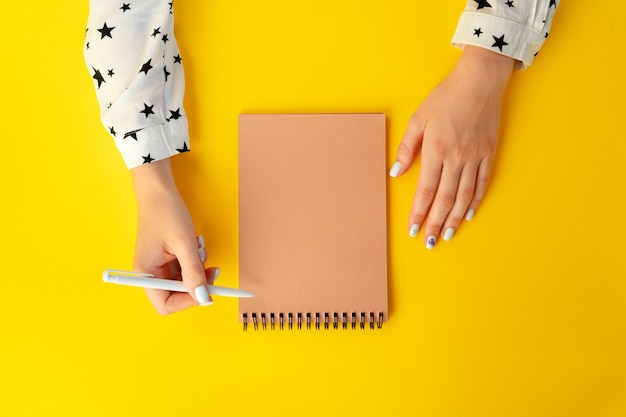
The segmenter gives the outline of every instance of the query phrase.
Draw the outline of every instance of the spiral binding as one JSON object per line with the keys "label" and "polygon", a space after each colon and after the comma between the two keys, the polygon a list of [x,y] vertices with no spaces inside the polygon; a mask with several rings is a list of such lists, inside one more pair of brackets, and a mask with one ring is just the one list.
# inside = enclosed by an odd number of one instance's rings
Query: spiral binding
{"label": "spiral binding", "polygon": [[358,325],[361,329],[365,329],[368,322],[370,329],[382,329],[384,318],[383,312],[379,312],[377,318],[375,312],[352,312],[349,320],[347,312],[341,313],[341,320],[338,312],[332,313],[332,322],[330,313],[321,313],[278,313],[278,319],[275,313],[260,313],[242,314],[243,330],[247,332],[250,321],[255,331],[260,329],[267,330],[269,321],[269,328],[275,331],[277,322],[279,330],[284,330],[286,324],[288,329],[292,330],[295,325],[299,331],[305,324],[307,331],[314,325],[316,330],[320,330],[322,326],[326,330],[330,329],[331,323],[333,329],[338,330],[341,323],[341,329],[347,329],[349,324],[352,329],[356,329]]}

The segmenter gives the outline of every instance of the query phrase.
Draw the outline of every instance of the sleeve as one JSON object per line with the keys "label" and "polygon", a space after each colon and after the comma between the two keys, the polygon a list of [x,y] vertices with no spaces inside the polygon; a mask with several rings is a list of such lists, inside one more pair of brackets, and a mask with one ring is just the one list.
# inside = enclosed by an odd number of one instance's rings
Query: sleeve
{"label": "sleeve", "polygon": [[503,54],[517,60],[516,68],[523,69],[531,65],[548,36],[553,16],[559,2],[558,0],[468,0],[466,7],[460,18],[452,40],[452,44],[462,49],[465,45],[477,46]]}
{"label": "sleeve", "polygon": [[129,169],[178,154],[189,150],[189,142],[187,118],[183,108],[184,80],[182,61],[174,35],[172,2],[167,0],[137,0],[127,3],[98,0],[91,0],[84,50],[84,58],[93,81],[100,108],[100,116],[105,128],[113,139]]}

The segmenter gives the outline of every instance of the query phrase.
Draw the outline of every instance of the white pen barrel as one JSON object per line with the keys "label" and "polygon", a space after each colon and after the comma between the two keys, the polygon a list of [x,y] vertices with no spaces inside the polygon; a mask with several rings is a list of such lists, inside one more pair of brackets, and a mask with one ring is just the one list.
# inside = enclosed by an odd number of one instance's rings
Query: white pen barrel
{"label": "white pen barrel", "polygon": [[[173,280],[161,278],[156,278],[148,274],[140,274],[116,270],[106,270],[103,274],[103,281],[122,285],[156,289],[179,292],[187,292],[187,291],[182,281]],[[215,295],[233,297],[252,297],[255,295],[251,292],[234,288],[208,285],[209,294]]]}
{"label": "white pen barrel", "polygon": [[209,293],[212,295],[225,296],[232,297],[247,298],[252,297],[255,295],[251,292],[234,288],[209,285]]}
{"label": "white pen barrel", "polygon": [[111,276],[109,281],[123,285],[140,287],[180,292],[187,292],[187,291],[182,281],[178,281],[158,278],[148,278],[128,276]]}

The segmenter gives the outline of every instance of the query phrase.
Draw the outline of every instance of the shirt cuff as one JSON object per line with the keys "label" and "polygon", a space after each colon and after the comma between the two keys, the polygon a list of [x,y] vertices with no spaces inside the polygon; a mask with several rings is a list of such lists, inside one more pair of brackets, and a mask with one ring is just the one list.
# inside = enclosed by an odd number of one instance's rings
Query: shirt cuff
{"label": "shirt cuff", "polygon": [[189,151],[189,144],[188,123],[186,117],[181,117],[177,119],[169,121],[160,125],[153,126],[127,133],[120,137],[115,138],[116,145],[121,154],[128,169],[141,165],[171,157],[175,155]]}
{"label": "shirt cuff", "polygon": [[463,49],[465,45],[478,46],[513,58],[517,61],[515,67],[519,69],[524,69],[531,65],[546,39],[547,34],[522,24],[491,15],[465,11],[460,18],[452,42],[454,46]]}

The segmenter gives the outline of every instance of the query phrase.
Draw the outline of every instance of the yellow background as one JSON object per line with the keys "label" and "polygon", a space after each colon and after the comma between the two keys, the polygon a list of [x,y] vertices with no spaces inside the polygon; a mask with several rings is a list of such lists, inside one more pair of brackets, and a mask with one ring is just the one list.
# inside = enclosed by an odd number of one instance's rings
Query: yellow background
{"label": "yellow background", "polygon": [[[179,415],[478,416],[626,416],[626,255],[624,105],[625,3],[620,0],[593,2],[562,1],[549,38],[534,67],[515,74],[506,95],[500,146],[488,195],[473,221],[462,226],[453,240],[427,252],[421,238],[409,239],[405,222],[419,169],[388,182],[389,230],[389,295],[391,318],[382,331],[341,331],[243,332],[237,321],[237,301],[221,298],[211,308],[196,308],[165,318],[157,316],[140,290],[104,285],[99,278],[105,267],[131,268],[135,229],[135,205],[127,171],[100,121],[92,81],[81,56],[88,8],[86,1],[28,2],[3,0],[0,65],[0,122],[4,152],[0,170],[1,191],[0,416],[168,416]],[[237,286],[237,114],[243,112],[324,112],[383,111],[388,117],[388,160],[390,166],[408,118],[436,83],[447,74],[460,52],[448,44],[465,1],[179,1],[176,6],[177,33],[187,74],[186,108],[190,118],[193,152],[173,159],[176,174],[197,226],[206,239],[212,263],[222,268],[221,285]]]}

